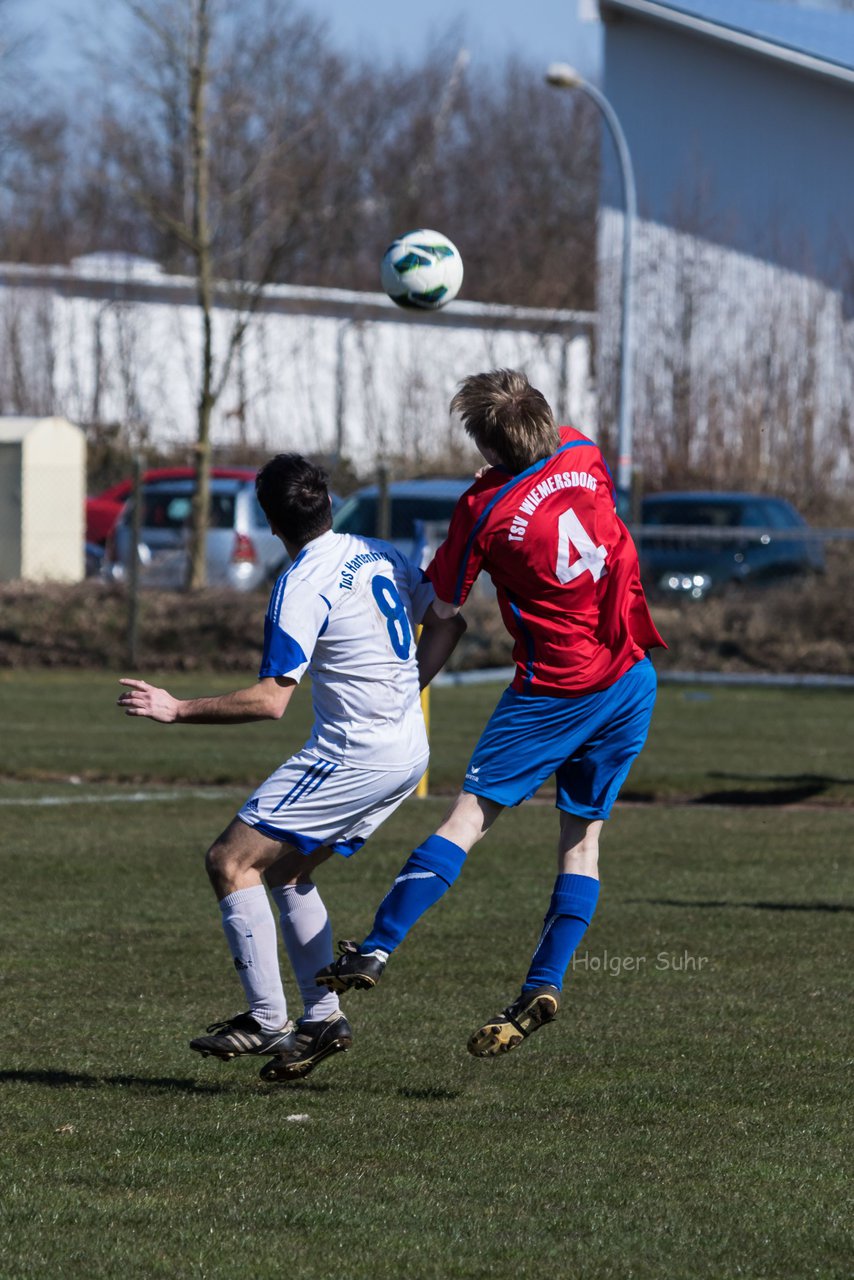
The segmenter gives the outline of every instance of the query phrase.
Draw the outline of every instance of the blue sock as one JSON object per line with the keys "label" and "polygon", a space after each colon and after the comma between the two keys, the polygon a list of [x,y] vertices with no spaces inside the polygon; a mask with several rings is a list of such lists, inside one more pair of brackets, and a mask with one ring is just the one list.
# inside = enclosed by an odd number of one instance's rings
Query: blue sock
{"label": "blue sock", "polygon": [[523,990],[528,990],[547,983],[561,990],[565,973],[573,954],[591,921],[598,899],[599,879],[577,874],[559,874],[557,878],[539,942],[533,956]]}
{"label": "blue sock", "polygon": [[441,898],[458,876],[466,857],[466,851],[453,842],[434,834],[412,853],[377,911],[371,932],[359,948],[364,953],[378,949],[390,952],[394,950],[425,911]]}

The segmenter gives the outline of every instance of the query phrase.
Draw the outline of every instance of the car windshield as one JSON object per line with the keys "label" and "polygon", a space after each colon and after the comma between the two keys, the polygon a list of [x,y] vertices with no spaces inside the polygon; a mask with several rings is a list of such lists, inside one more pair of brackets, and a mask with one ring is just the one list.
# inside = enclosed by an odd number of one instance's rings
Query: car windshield
{"label": "car windshield", "polygon": [[733,528],[744,524],[742,504],[723,501],[687,501],[649,500],[643,504],[642,515],[644,525],[665,526],[669,525],[706,527],[711,528]]}
{"label": "car windshield", "polygon": [[[178,530],[188,526],[191,519],[192,494],[186,490],[176,491],[158,487],[143,492],[142,526],[149,529]],[[235,494],[227,492],[215,492],[211,494],[209,521],[211,528],[229,528],[234,526]]]}
{"label": "car windshield", "polygon": [[[389,536],[393,539],[405,539],[415,537],[415,521],[448,523],[457,500],[452,497],[391,497],[391,527]],[[377,524],[378,506],[377,497],[373,495],[355,495],[342,505],[334,519],[333,526],[336,532],[372,537],[378,536]]]}

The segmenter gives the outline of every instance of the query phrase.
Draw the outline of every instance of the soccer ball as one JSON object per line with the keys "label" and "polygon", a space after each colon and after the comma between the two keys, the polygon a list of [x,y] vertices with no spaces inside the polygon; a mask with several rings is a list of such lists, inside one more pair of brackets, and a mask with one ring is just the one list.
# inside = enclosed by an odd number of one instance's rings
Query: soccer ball
{"label": "soccer ball", "polygon": [[457,248],[448,238],[436,231],[420,229],[408,233],[393,241],[382,257],[380,272],[383,289],[393,301],[402,307],[435,310],[444,306],[458,294],[463,278],[463,263]]}

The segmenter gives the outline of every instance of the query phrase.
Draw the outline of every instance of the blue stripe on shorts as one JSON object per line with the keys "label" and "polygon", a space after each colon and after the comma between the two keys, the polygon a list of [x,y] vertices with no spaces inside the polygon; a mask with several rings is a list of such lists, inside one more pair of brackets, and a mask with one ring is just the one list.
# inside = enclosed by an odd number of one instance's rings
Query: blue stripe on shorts
{"label": "blue stripe on shorts", "polygon": [[349,840],[328,842],[323,839],[300,832],[280,829],[261,820],[255,823],[247,823],[255,830],[271,839],[293,846],[303,855],[311,854],[320,846],[327,843],[329,848],[334,852],[346,857],[351,856],[364,846],[366,840],[362,837],[355,837]]}
{"label": "blue stripe on shorts", "polygon": [[276,813],[284,806],[293,804],[303,796],[316,791],[338,767],[338,762],[317,761],[307,768],[300,779],[273,809],[271,813]]}

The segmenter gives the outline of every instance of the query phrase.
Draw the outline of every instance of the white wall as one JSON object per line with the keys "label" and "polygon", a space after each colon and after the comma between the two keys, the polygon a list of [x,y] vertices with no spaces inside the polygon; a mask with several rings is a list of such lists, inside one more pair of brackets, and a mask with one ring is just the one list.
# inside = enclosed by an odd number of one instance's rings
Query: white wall
{"label": "white wall", "polygon": [[38,419],[0,418],[0,578],[10,580],[78,582],[84,577],[84,515],[86,471],[86,451],[84,434],[76,425],[55,417]]}
{"label": "white wall", "polygon": [[[381,451],[404,455],[416,465],[443,457],[451,439],[447,405],[459,380],[468,374],[501,365],[524,368],[562,417],[593,433],[596,414],[590,371],[593,317],[577,313],[553,313],[455,303],[439,316],[422,317],[399,309],[382,296],[279,287],[268,290],[231,369],[214,415],[213,445],[343,453],[359,471],[368,469]],[[0,268],[0,406],[7,412],[57,412],[75,421],[130,424],[149,443],[165,449],[194,439],[201,327],[192,282],[154,273],[148,280],[93,277],[66,269]],[[215,338],[220,366],[237,312],[222,306],[215,314]]]}
{"label": "white wall", "polygon": [[[844,314],[842,294],[819,282],[693,236],[640,219],[635,231],[635,337],[634,456],[648,486],[656,487],[665,473],[668,458],[681,452],[682,469],[738,488],[776,490],[794,497],[848,482],[854,469],[850,416],[854,395],[854,327]],[[603,421],[613,418],[619,347],[621,214],[605,209],[600,230],[600,310],[602,318],[597,372]]]}

